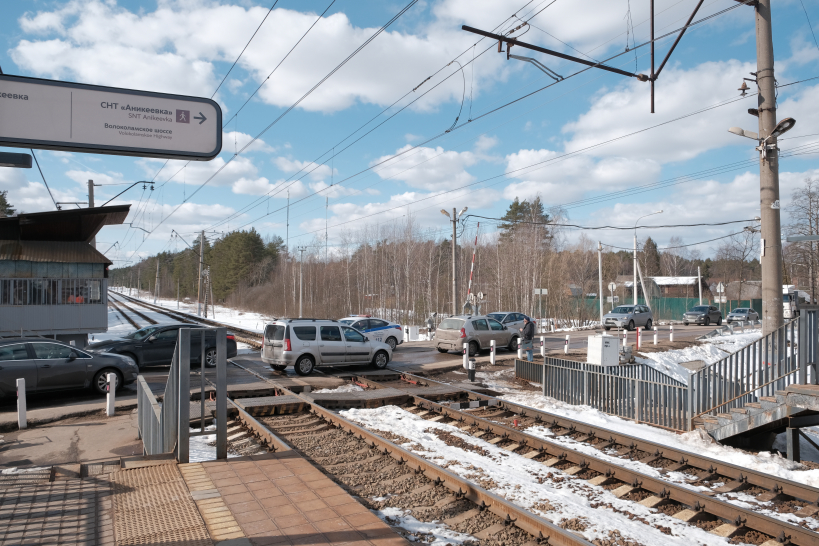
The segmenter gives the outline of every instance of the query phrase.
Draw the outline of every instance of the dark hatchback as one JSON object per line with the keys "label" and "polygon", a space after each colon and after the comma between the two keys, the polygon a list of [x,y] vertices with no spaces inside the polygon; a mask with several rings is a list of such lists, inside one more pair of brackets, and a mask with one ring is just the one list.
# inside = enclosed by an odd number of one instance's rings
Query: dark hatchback
{"label": "dark hatchback", "polygon": [[26,393],[40,393],[67,389],[91,388],[101,395],[106,392],[107,374],[111,372],[116,373],[118,389],[121,385],[134,382],[137,378],[138,368],[131,358],[113,354],[94,354],[57,341],[44,338],[9,338],[0,340],[0,397],[16,396],[16,379],[25,379]]}
{"label": "dark hatchback", "polygon": [[[101,354],[110,353],[127,356],[135,361],[140,369],[147,366],[158,365],[167,365],[171,362],[180,328],[198,328],[195,324],[171,324],[153,325],[136,331],[121,338],[91,343],[85,348],[91,352]],[[214,331],[209,331],[205,337],[206,345],[205,357],[207,367],[215,367],[216,359],[216,340]],[[200,364],[201,346],[201,330],[193,330],[191,334],[191,364]],[[237,356],[237,346],[234,335],[228,332],[226,350],[228,359]]]}

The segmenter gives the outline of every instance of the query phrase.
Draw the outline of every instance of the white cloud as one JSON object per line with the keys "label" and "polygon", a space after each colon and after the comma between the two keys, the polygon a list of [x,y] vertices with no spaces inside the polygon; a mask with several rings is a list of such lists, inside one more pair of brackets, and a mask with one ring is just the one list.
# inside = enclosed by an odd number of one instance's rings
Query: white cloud
{"label": "white cloud", "polygon": [[[254,138],[250,135],[245,133],[234,131],[223,132],[223,152],[232,153],[243,150]],[[276,151],[276,148],[269,145],[262,139],[258,139],[251,144],[243,153],[254,152],[264,152],[271,153]]]}
{"label": "white cloud", "polygon": [[[331,176],[331,170],[330,166],[322,164],[321,165],[308,161],[293,160],[285,157],[277,157],[272,161],[282,172],[289,173],[299,173],[300,177],[307,176],[316,181],[322,180]],[[338,174],[338,170],[336,168],[333,173]]]}
{"label": "white cloud", "polygon": [[333,199],[340,197],[348,196],[361,195],[363,191],[337,184],[331,186],[323,181],[308,184],[312,192],[323,192],[319,195]]}
{"label": "white cloud", "polygon": [[110,184],[120,184],[125,182],[122,173],[114,172],[104,173],[100,173],[96,171],[90,171],[70,170],[64,174],[69,178],[87,188],[87,180],[93,180],[95,184],[101,184],[105,185]]}
{"label": "white cloud", "polygon": [[[453,189],[475,181],[475,177],[466,171],[466,168],[477,163],[479,159],[477,155],[468,151],[464,152],[446,151],[441,147],[434,148],[420,147],[403,156],[374,169],[382,179],[394,179],[401,180],[413,187],[428,190]],[[383,156],[371,162],[372,166],[388,159],[393,156]],[[407,145],[396,151],[396,155],[407,151],[413,146]]]}
{"label": "white cloud", "polygon": [[[42,181],[33,181],[27,180],[26,175],[21,169],[5,168],[0,168],[0,190],[8,192],[7,197],[8,202],[19,212],[31,212],[51,211],[55,210],[54,203]],[[56,201],[64,202],[85,201],[84,192],[77,194],[52,187],[51,191]]]}
{"label": "white cloud", "polygon": [[300,181],[288,181],[280,180],[275,183],[270,183],[267,178],[262,177],[257,179],[252,179],[242,178],[233,183],[232,187],[232,191],[237,194],[258,195],[264,195],[269,194],[270,198],[283,199],[287,199],[289,190],[289,195],[291,199],[304,197],[310,193],[307,187]]}

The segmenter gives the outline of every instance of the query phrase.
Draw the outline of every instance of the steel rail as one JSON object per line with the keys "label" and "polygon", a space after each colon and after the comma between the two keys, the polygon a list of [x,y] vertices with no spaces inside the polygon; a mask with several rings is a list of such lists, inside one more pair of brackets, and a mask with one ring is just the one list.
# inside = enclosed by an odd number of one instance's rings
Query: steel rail
{"label": "steel rail", "polygon": [[309,406],[312,413],[328,421],[338,428],[345,430],[369,442],[374,446],[379,446],[389,455],[401,464],[416,465],[415,471],[423,474],[438,485],[443,485],[452,491],[459,497],[466,498],[478,505],[481,510],[488,509],[496,515],[504,519],[504,523],[514,525],[532,535],[544,546],[592,546],[590,542],[570,531],[565,530],[538,516],[527,511],[465,479],[458,476],[421,457],[410,452],[350,421],[322,407],[303,395],[295,393],[277,383],[246,367],[233,362],[234,365],[271,384],[285,393],[299,397]]}
{"label": "steel rail", "polygon": [[465,422],[502,437],[553,456],[556,462],[560,460],[573,463],[578,467],[592,470],[611,479],[616,479],[637,488],[644,489],[654,494],[658,500],[675,501],[688,506],[696,512],[705,512],[713,515],[740,528],[744,526],[776,538],[784,532],[794,544],[806,546],[819,544],[819,533],[747,509],[713,497],[709,494],[695,491],[686,486],[681,485],[648,475],[573,449],[565,445],[550,440],[537,437],[507,426],[490,421],[431,401],[417,395],[412,396],[416,405],[461,422]]}
{"label": "steel rail", "polygon": [[128,315],[117,305],[116,301],[109,297],[108,301],[115,310],[128,322],[136,329],[140,329],[140,326]]}
{"label": "steel rail", "polygon": [[[158,324],[158,322],[150,318],[144,314],[134,309],[130,306],[123,300],[118,300],[119,305],[123,307],[132,312],[144,320],[145,320],[150,324]],[[109,298],[110,300],[110,293]]]}
{"label": "steel rail", "polygon": [[[524,416],[539,417],[546,423],[593,437],[607,438],[611,444],[625,446],[670,460],[677,460],[680,466],[674,470],[681,470],[685,465],[702,470],[713,469],[713,473],[760,487],[764,489],[781,493],[812,504],[819,504],[819,488],[778,477],[694,453],[670,447],[666,445],[600,427],[593,426],[577,420],[511,402],[495,397],[463,389],[467,393],[470,400],[478,400],[497,401],[497,406]],[[403,372],[392,369],[413,380],[445,385],[445,383]]]}
{"label": "steel rail", "polygon": [[238,418],[247,429],[261,440],[262,445],[275,452],[291,451],[293,449],[274,434],[266,427],[249,414],[238,405],[234,403],[232,407],[238,411]]}
{"label": "steel rail", "polygon": [[[162,307],[145,302],[139,299],[116,292],[114,292],[117,296],[122,297],[147,308],[183,322],[188,322],[201,324],[209,326],[229,328],[238,340],[248,344],[256,348],[260,348],[262,344],[261,340],[263,336],[261,333],[251,331],[236,327],[232,325],[200,317],[179,311],[170,310]],[[241,335],[236,336],[237,333]]]}

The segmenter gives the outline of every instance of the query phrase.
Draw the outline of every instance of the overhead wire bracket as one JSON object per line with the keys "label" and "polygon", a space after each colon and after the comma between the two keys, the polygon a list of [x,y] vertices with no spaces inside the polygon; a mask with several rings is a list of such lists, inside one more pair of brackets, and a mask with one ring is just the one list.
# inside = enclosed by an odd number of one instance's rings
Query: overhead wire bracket
{"label": "overhead wire bracket", "polygon": [[547,75],[556,81],[560,81],[564,79],[563,77],[550,69],[544,65],[538,60],[533,58],[509,54],[508,58],[516,59],[522,61],[529,62],[542,71]]}

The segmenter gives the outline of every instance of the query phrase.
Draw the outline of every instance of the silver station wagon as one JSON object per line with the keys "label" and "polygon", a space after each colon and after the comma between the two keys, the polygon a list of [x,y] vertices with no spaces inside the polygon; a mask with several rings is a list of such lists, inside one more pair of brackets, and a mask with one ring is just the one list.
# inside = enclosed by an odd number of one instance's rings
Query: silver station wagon
{"label": "silver station wagon", "polygon": [[260,358],[274,370],[281,371],[292,365],[298,375],[309,375],[315,367],[355,365],[371,365],[379,369],[385,368],[391,359],[392,349],[388,344],[370,339],[363,333],[351,327],[333,320],[317,319],[280,319],[266,325]]}

